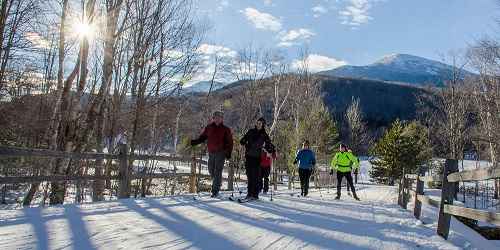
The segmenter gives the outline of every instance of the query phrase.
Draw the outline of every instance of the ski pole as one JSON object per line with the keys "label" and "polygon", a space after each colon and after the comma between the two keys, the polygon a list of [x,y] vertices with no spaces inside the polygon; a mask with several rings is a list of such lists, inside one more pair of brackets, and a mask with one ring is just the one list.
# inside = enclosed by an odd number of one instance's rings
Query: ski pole
{"label": "ski pole", "polygon": [[[332,175],[328,172],[327,173],[329,177],[328,176],[327,190],[328,195],[330,192],[330,187],[332,180]],[[328,171],[328,169],[326,170]]]}
{"label": "ski pole", "polygon": [[[231,191],[231,197],[234,197],[234,186]],[[233,178],[233,185],[235,181],[234,175]],[[233,168],[234,166],[234,164],[233,163],[229,163],[232,164]]]}
{"label": "ski pole", "polygon": [[[270,172],[272,175],[272,179],[275,181],[274,178],[275,180],[275,177],[273,172],[274,168],[273,165],[273,161],[271,161]],[[271,188],[271,192],[270,201],[273,201],[273,194],[274,184],[269,188]],[[268,187],[270,183],[271,184],[270,182],[268,185]]]}

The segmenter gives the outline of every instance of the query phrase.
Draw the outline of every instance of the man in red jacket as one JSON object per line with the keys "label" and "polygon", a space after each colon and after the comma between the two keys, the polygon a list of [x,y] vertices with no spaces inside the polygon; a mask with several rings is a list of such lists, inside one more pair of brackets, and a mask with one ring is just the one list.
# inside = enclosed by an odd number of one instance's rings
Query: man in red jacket
{"label": "man in red jacket", "polygon": [[197,139],[191,140],[191,145],[194,146],[207,141],[207,147],[209,155],[208,164],[209,173],[213,181],[212,184],[211,197],[217,197],[219,193],[222,181],[222,175],[225,159],[230,159],[233,147],[233,139],[231,130],[223,124],[223,113],[219,111],[213,113],[212,122],[206,126],[201,134]]}

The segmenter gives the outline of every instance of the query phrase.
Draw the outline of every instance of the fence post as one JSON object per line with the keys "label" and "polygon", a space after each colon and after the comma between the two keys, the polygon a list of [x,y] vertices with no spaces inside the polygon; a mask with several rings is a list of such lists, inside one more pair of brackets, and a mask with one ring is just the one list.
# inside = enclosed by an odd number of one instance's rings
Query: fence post
{"label": "fence post", "polygon": [[398,205],[402,207],[403,207],[402,197],[403,195],[403,183],[404,175],[398,182]]}
{"label": "fence post", "polygon": [[191,163],[191,167],[190,184],[189,192],[191,193],[195,193],[196,191],[196,159],[195,154],[193,154]]}
{"label": "fence post", "polygon": [[451,215],[444,212],[444,205],[452,205],[455,192],[456,192],[455,187],[456,187],[455,183],[451,183],[447,181],[447,176],[450,174],[458,171],[458,161],[454,159],[446,159],[446,160],[443,172],[442,183],[442,190],[440,207],[439,214],[437,231],[438,235],[442,236],[444,239],[448,239],[450,225]]}
{"label": "fence post", "polygon": [[399,180],[398,187],[398,205],[406,209],[405,201],[405,188],[406,182],[405,169],[403,168],[402,178]]}
{"label": "fence post", "polygon": [[422,202],[418,199],[418,195],[423,195],[424,193],[424,183],[421,179],[420,181],[420,176],[422,176],[425,174],[425,170],[422,169],[424,168],[419,168],[419,173],[416,180],[416,189],[415,200],[414,205],[415,203],[414,210],[414,214],[415,218],[420,219],[421,213]]}
{"label": "fence post", "polygon": [[406,175],[403,179],[403,208],[406,209],[409,202],[409,198],[410,194],[411,183],[410,179],[406,178]]}
{"label": "fence post", "polygon": [[130,170],[128,166],[128,157],[127,153],[128,149],[126,144],[120,144],[119,147],[120,151],[119,160],[119,174],[120,178],[119,193],[118,197],[121,199],[124,198],[129,198],[130,196]]}

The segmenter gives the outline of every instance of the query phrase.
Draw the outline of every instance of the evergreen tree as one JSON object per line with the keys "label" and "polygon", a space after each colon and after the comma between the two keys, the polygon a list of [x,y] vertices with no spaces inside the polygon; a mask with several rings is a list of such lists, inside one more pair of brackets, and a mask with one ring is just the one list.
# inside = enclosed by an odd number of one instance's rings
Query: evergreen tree
{"label": "evergreen tree", "polygon": [[370,161],[373,166],[370,172],[370,176],[375,182],[393,185],[397,179],[401,178],[403,174],[416,173],[418,167],[428,162],[431,158],[431,150],[429,146],[427,135],[426,128],[416,122],[405,124],[398,120],[396,120],[380,140],[371,148],[370,153],[375,159]]}
{"label": "evergreen tree", "polygon": [[338,139],[339,135],[335,120],[323,103],[324,102],[319,101],[314,104],[312,109],[310,109],[310,114],[301,122],[300,131],[302,141],[309,140],[318,159],[327,160],[338,144]]}

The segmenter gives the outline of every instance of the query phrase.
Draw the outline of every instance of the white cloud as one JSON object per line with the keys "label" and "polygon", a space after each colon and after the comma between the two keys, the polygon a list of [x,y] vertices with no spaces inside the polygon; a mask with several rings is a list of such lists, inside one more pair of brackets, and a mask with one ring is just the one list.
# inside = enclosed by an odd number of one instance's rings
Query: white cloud
{"label": "white cloud", "polygon": [[246,17],[255,27],[255,28],[264,30],[277,31],[281,30],[282,26],[282,24],[280,20],[272,15],[267,13],[261,12],[253,8],[246,8],[245,10],[241,11]]}
{"label": "white cloud", "polygon": [[328,11],[328,9],[321,5],[318,5],[314,7],[313,6],[312,10],[314,14],[312,15],[316,18],[320,17],[322,15],[327,13]]}
{"label": "white cloud", "polygon": [[211,56],[216,55],[224,57],[236,57],[237,53],[237,52],[229,48],[223,46],[210,44],[201,44],[198,48],[198,52],[206,56]]}
{"label": "white cloud", "polygon": [[44,49],[46,49],[50,47],[50,45],[49,41],[44,38],[39,34],[34,32],[27,32],[25,35],[26,39],[37,48]]}
{"label": "white cloud", "polygon": [[[307,60],[301,60],[297,59],[292,62],[292,68],[295,69],[299,69],[305,67],[303,66],[307,66],[308,70],[313,73],[332,69],[348,64],[344,61],[317,54],[311,54],[305,59]],[[305,63],[306,65],[303,64]]]}
{"label": "white cloud", "polygon": [[[238,53],[234,50],[230,48],[221,45],[209,44],[204,43],[198,47],[197,51],[200,55],[201,62],[199,67],[197,71],[186,85],[188,86],[197,82],[210,80],[215,69],[215,56],[218,56],[221,64],[233,64],[236,59]],[[216,77],[216,81],[227,82],[233,80],[229,78],[219,69],[219,73]]]}
{"label": "white cloud", "polygon": [[289,47],[300,44],[298,43],[302,41],[307,41],[312,37],[316,35],[315,33],[308,29],[302,28],[299,29],[291,30],[285,33],[285,32],[280,33],[281,35],[280,40],[280,44],[279,42],[278,46],[283,47]]}
{"label": "white cloud", "polygon": [[263,3],[264,1],[264,5],[269,6],[274,6],[275,5],[272,0],[264,0]]}
{"label": "white cloud", "polygon": [[164,50],[163,53],[164,57],[175,60],[183,59],[182,58],[186,54],[181,51],[177,50]]}
{"label": "white cloud", "polygon": [[348,0],[349,4],[339,11],[339,14],[342,20],[342,24],[350,26],[354,28],[367,23],[373,19],[369,12],[372,7],[374,3],[384,1],[382,0]]}
{"label": "white cloud", "polygon": [[217,11],[222,11],[229,6],[229,1],[227,0],[220,0],[219,3],[219,5],[217,7]]}

